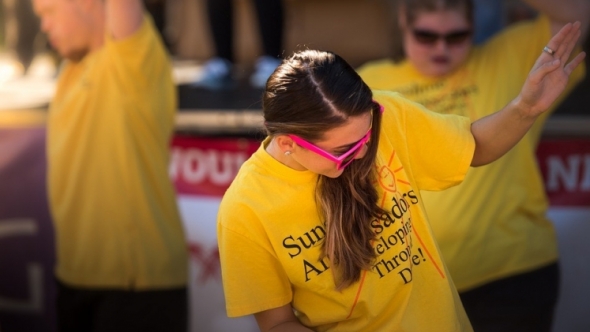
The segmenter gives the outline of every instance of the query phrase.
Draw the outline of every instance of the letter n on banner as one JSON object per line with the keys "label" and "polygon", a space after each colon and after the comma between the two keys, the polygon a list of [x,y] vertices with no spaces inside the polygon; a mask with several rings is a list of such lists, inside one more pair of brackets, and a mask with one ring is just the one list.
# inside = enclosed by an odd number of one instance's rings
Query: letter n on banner
{"label": "letter n on banner", "polygon": [[537,156],[544,180],[545,186],[550,202],[551,206],[578,207],[590,207],[590,139],[579,138],[577,139],[545,139],[541,140],[537,152]]}

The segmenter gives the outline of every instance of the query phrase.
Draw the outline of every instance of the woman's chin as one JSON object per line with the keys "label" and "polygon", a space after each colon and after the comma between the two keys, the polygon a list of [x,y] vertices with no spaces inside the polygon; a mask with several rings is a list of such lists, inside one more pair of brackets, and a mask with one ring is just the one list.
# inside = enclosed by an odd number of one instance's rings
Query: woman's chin
{"label": "woman's chin", "polygon": [[323,175],[330,178],[337,178],[343,174],[344,169],[338,170],[334,168],[334,169],[324,172],[322,172],[322,176]]}

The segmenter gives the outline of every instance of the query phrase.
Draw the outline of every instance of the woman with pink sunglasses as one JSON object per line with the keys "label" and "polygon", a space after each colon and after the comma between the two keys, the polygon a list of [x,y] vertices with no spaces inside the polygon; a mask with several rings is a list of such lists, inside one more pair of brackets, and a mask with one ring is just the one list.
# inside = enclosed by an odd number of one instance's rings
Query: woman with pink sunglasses
{"label": "woman with pink sunglasses", "polygon": [[[558,102],[535,123],[532,130],[502,159],[485,167],[470,169],[462,184],[441,192],[423,192],[422,196],[435,236],[468,315],[476,331],[550,331],[559,292],[559,275],[557,241],[553,225],[546,215],[548,205],[540,172],[536,164],[535,151],[544,122]],[[590,16],[590,0],[526,0],[541,13],[538,18],[512,25],[482,45],[472,46],[471,38],[474,27],[471,0],[402,0],[398,13],[403,52],[392,59],[375,61],[362,66],[358,72],[371,88],[395,91],[437,113],[464,115],[474,121],[495,112],[517,96],[540,52],[555,58],[555,50],[546,42],[568,22],[579,20],[582,39],[586,34]],[[570,78],[568,92],[584,77],[584,68],[578,68]]]}
{"label": "woman with pink sunglasses", "polygon": [[471,326],[434,240],[423,208],[420,190],[441,190],[460,183],[468,168],[489,163],[500,157],[516,143],[565,88],[570,73],[584,58],[580,56],[565,64],[579,32],[579,25],[568,25],[548,43],[556,52],[555,57],[542,53],[518,96],[499,112],[473,123],[467,117],[435,114],[393,92],[372,91],[343,59],[333,53],[309,50],[298,52],[284,61],[269,78],[263,97],[264,125],[268,135],[258,150],[243,165],[221,202],[218,217],[218,240],[227,313],[231,317],[254,314],[261,331],[472,331]]}

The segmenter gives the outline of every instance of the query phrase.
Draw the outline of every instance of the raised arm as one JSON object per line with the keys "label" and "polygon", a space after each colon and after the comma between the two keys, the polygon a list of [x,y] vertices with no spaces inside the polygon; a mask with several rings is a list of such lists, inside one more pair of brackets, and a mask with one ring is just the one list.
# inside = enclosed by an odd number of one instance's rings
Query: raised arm
{"label": "raised arm", "polygon": [[141,0],[106,0],[107,30],[116,40],[125,38],[131,35],[138,30],[142,23],[144,12],[143,4]]}
{"label": "raised arm", "polygon": [[571,62],[566,63],[580,36],[580,21],[573,24],[568,23],[552,37],[547,46],[550,50],[554,50],[554,54],[543,51],[532,68],[519,95],[513,101],[500,111],[475,121],[472,125],[471,130],[476,142],[476,147],[471,166],[477,166],[484,165],[498,159],[514,146],[526,133],[540,114],[547,110],[564,90],[567,84],[570,74],[583,60],[585,56],[584,52],[577,55]]}
{"label": "raised arm", "polygon": [[523,0],[529,5],[549,18],[551,22],[551,33],[553,37],[563,26],[569,22],[579,21],[581,24],[581,35],[580,42],[584,42],[590,25],[590,0]]}

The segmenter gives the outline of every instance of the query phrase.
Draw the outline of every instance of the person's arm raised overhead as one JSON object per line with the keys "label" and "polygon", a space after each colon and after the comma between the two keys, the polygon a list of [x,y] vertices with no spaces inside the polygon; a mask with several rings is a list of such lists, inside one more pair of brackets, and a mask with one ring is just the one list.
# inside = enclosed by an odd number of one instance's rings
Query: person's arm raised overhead
{"label": "person's arm raised overhead", "polygon": [[293,312],[292,305],[288,304],[281,307],[271,309],[254,314],[255,317],[261,332],[308,332],[313,331],[302,325]]}
{"label": "person's arm raised overhead", "polygon": [[530,72],[519,95],[510,103],[500,111],[480,119],[472,123],[471,130],[476,142],[476,146],[471,165],[476,166],[484,165],[498,159],[513,147],[528,131],[538,116],[548,109],[551,105],[564,90],[568,82],[569,77],[572,72],[584,59],[586,53],[581,53],[568,63],[567,62],[580,36],[580,21],[573,24],[568,23],[555,35],[551,39],[547,45],[546,50],[542,52]]}
{"label": "person's arm raised overhead", "polygon": [[107,30],[115,40],[126,38],[131,35],[140,28],[143,19],[144,11],[142,0],[106,0]]}
{"label": "person's arm raised overhead", "polygon": [[581,34],[580,42],[584,42],[590,25],[590,0],[524,0],[525,2],[536,10],[548,17],[551,23],[551,34],[555,35],[563,26],[569,22],[579,21],[581,24],[580,30]]}

